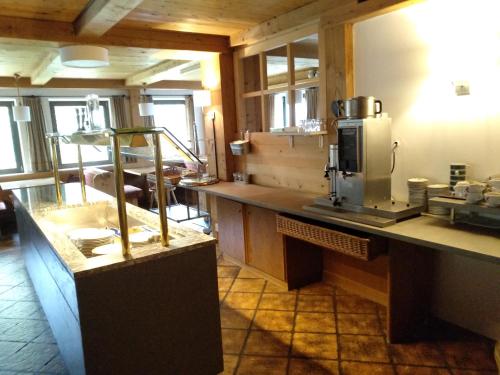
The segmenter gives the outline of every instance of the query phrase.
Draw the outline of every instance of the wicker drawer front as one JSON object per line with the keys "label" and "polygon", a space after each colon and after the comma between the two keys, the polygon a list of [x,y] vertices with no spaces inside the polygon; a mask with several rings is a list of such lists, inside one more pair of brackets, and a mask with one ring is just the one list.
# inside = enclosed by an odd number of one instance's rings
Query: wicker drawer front
{"label": "wicker drawer front", "polygon": [[309,242],[337,252],[352,256],[359,259],[366,260],[370,260],[370,240],[325,228],[295,220],[281,215],[277,215],[277,231],[285,235]]}

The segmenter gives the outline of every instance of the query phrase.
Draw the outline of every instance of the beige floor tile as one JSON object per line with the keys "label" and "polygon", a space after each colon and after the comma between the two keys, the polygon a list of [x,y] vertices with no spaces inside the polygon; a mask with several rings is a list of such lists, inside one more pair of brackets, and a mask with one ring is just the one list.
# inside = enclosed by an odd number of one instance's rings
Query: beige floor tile
{"label": "beige floor tile", "polygon": [[298,357],[306,357],[330,359],[338,359],[337,346],[337,338],[335,334],[304,333],[294,333],[292,344],[292,355]]}
{"label": "beige floor tile", "polygon": [[233,375],[239,358],[237,355],[228,355],[224,354],[223,358],[224,364],[224,371],[219,374],[224,375]]}
{"label": "beige floor tile", "polygon": [[259,305],[259,309],[278,310],[291,311],[295,311],[296,301],[296,294],[276,293],[264,293],[262,297],[261,301]]}
{"label": "beige floor tile", "polygon": [[253,271],[243,268],[239,271],[239,272],[237,276],[238,278],[242,278],[259,279],[263,279],[255,272],[251,272]]}
{"label": "beige floor tile", "polygon": [[231,287],[234,280],[235,279],[229,278],[218,278],[218,287],[219,291],[229,291],[229,290]]}
{"label": "beige floor tile", "polygon": [[218,266],[217,269],[218,277],[222,277],[235,278],[238,274],[240,270],[240,268],[239,267],[229,266]]}
{"label": "beige floor tile", "polygon": [[252,321],[253,316],[255,312],[254,310],[238,310],[234,309],[220,308],[221,323],[221,327],[223,328],[244,329],[248,329]]}
{"label": "beige floor tile", "polygon": [[303,359],[293,358],[290,360],[289,375],[339,375],[338,362],[334,360],[327,360],[307,359]]}
{"label": "beige floor tile", "polygon": [[377,305],[375,303],[355,295],[349,296],[336,296],[337,306],[337,313],[362,313],[377,314]]}
{"label": "beige floor tile", "polygon": [[219,291],[219,302],[221,302],[225,297],[227,293],[226,291]]}
{"label": "beige floor tile", "polygon": [[451,369],[453,375],[497,375],[500,373],[496,371],[487,371],[475,370],[455,369]]}
{"label": "beige floor tile", "polygon": [[239,354],[241,351],[248,331],[244,329],[223,329],[221,330],[222,334],[223,352],[225,354]]}
{"label": "beige floor tile", "polygon": [[265,280],[261,279],[235,279],[235,280],[231,289],[232,292],[261,292],[263,289],[265,284]]}
{"label": "beige floor tile", "polygon": [[277,356],[288,356],[292,334],[287,332],[252,331],[251,331],[244,349],[244,353],[250,355]]}
{"label": "beige floor tile", "polygon": [[389,359],[385,341],[383,337],[379,336],[346,335],[340,335],[340,351],[342,360],[348,360],[370,362],[389,362]]}
{"label": "beige floor tile", "polygon": [[314,283],[299,289],[299,293],[302,294],[323,295],[334,295],[335,291],[334,287],[325,283]]}
{"label": "beige floor tile", "polygon": [[290,332],[293,327],[293,323],[294,313],[285,311],[258,310],[255,317],[252,329],[262,330],[277,331],[283,331]]}
{"label": "beige floor tile", "polygon": [[450,371],[446,368],[428,367],[405,366],[399,365],[395,367],[398,375],[450,375]]}
{"label": "beige floor tile", "polygon": [[482,341],[450,341],[448,342],[440,342],[439,345],[443,352],[446,360],[450,367],[474,370],[497,370],[493,355],[493,347],[487,343]]}
{"label": "beige floor tile", "polygon": [[299,295],[298,303],[297,308],[298,311],[319,312],[333,312],[334,309],[333,304],[333,298],[330,296],[308,295]]}
{"label": "beige floor tile", "polygon": [[241,359],[239,367],[237,373],[239,375],[285,375],[287,371],[287,367],[288,359],[286,358],[265,357],[243,356]]}
{"label": "beige floor tile", "polygon": [[289,288],[284,285],[279,285],[276,283],[268,281],[264,290],[264,293],[283,293],[296,294],[297,290],[296,289],[292,290],[288,290],[288,289]]}
{"label": "beige floor tile", "polygon": [[436,344],[429,342],[423,342],[421,343],[396,344],[390,345],[390,352],[394,363],[399,364],[427,366],[445,367],[446,363]]}
{"label": "beige floor tile", "polygon": [[220,266],[237,266],[234,263],[230,261],[225,259],[223,256],[219,256],[217,260],[217,265]]}
{"label": "beige floor tile", "polygon": [[304,312],[297,312],[295,324],[295,332],[323,333],[336,333],[335,321],[334,313],[326,313]]}
{"label": "beige floor tile", "polygon": [[237,309],[255,309],[259,301],[260,293],[253,293],[233,292],[229,292],[226,297],[224,301],[224,306],[228,308]]}
{"label": "beige floor tile", "polygon": [[340,313],[337,315],[338,321],[338,332],[341,334],[355,334],[374,335],[378,335],[383,334],[380,327],[378,315],[370,314],[346,314]]}
{"label": "beige floor tile", "polygon": [[370,363],[366,363],[348,362],[342,361],[341,366],[343,375],[394,375],[394,371],[391,365],[376,364]]}

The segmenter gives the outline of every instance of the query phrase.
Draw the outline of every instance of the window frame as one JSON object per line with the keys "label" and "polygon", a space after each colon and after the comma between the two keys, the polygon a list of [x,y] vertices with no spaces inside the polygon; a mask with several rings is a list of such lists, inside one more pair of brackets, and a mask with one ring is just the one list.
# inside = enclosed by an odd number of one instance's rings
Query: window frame
{"label": "window frame", "polygon": [[[86,107],[86,100],[49,100],[49,105],[53,131],[57,133],[57,122],[55,112],[55,106],[81,106]],[[109,101],[105,100],[99,100],[99,104],[104,107],[104,115],[105,129],[111,128],[110,115],[110,108]],[[108,157],[106,160],[91,162],[83,162],[83,166],[97,166],[105,164],[112,164],[112,154],[111,149],[112,148],[108,147],[107,152]],[[58,158],[59,168],[73,168],[78,167],[78,163],[69,163],[63,164],[59,144],[57,144],[57,154]]]}
{"label": "window frame", "polygon": [[[171,99],[163,98],[159,99],[159,97],[153,97],[153,103],[154,105],[183,104],[186,110],[186,100],[187,99],[176,96],[176,97]],[[187,131],[188,136],[189,134],[189,138],[193,138],[192,131],[192,127],[189,123],[188,125],[188,119],[186,114],[185,116]],[[194,151],[193,150],[194,139],[189,142],[191,146],[185,145],[190,151]],[[163,126],[160,124],[156,124],[156,120],[155,122],[155,126]],[[171,133],[178,139],[179,137],[175,134]]]}
{"label": "window frame", "polygon": [[0,169],[0,175],[12,174],[17,173],[24,173],[24,169],[19,131],[17,122],[14,121],[13,112],[14,101],[0,101],[0,107],[7,107],[9,115],[11,131],[13,145],[16,163],[16,168],[4,169]]}

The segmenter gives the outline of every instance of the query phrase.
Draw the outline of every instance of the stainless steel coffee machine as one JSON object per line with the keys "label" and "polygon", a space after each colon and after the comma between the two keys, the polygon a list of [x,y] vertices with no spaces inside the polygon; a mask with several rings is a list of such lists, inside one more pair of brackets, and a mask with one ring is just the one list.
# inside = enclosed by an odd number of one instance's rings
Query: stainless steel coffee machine
{"label": "stainless steel coffee machine", "polygon": [[328,196],[316,198],[314,205],[303,207],[307,210],[322,214],[359,222],[380,227],[384,227],[393,224],[397,221],[421,213],[422,207],[391,200],[391,156],[393,152],[391,142],[391,119],[387,117],[371,117],[359,119],[344,119],[338,121],[337,134],[338,145],[329,145],[329,160],[325,167],[325,177],[329,179],[330,187]]}

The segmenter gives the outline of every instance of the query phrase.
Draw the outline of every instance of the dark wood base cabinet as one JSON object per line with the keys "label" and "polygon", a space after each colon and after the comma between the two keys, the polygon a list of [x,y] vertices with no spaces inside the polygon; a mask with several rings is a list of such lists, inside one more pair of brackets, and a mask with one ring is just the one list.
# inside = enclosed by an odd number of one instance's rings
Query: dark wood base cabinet
{"label": "dark wood base cabinet", "polygon": [[121,267],[73,275],[61,261],[52,246],[23,207],[19,206],[16,211],[22,249],[30,276],[58,344],[62,356],[71,374],[215,374],[223,371],[221,334],[217,287],[217,276],[215,246],[210,245],[179,254],[146,260]]}

